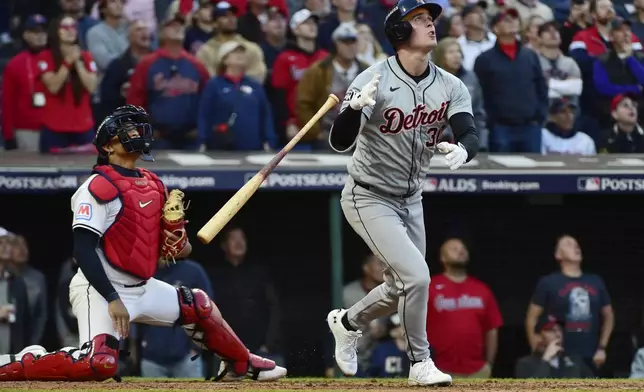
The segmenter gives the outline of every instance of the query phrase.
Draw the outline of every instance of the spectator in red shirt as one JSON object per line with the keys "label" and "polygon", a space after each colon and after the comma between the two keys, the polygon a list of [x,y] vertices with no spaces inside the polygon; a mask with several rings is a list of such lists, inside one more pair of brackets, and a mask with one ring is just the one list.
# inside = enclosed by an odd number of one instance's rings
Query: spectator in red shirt
{"label": "spectator in red shirt", "polygon": [[38,66],[43,84],[46,88],[45,97],[46,102],[43,115],[43,128],[41,132],[40,145],[41,152],[54,152],[61,148],[90,144],[94,135],[94,120],[92,114],[90,99],[97,86],[97,67],[89,52],[81,50],[78,44],[77,22],[71,17],[67,16],[55,20],[51,23],[48,38],[49,49],[42,52],[39,59]]}
{"label": "spectator in red shirt", "polygon": [[[303,124],[297,124],[296,105],[296,93],[298,84],[304,72],[311,64],[326,57],[328,52],[317,47],[316,42],[318,34],[318,17],[305,8],[293,14],[289,24],[290,29],[295,39],[287,45],[284,51],[279,55],[275,61],[271,78],[272,85],[279,97],[280,106],[285,110],[274,113],[279,124],[285,124],[285,135],[279,135],[283,145],[295,136]],[[305,144],[297,144],[302,148]]]}
{"label": "spectator in red shirt", "polygon": [[466,274],[469,261],[469,252],[460,239],[448,239],[441,247],[440,258],[444,268],[444,273],[433,277],[430,284],[427,323],[427,333],[436,366],[454,377],[486,378],[490,377],[498,345],[498,328],[502,326],[503,322],[495,297],[486,284]]}
{"label": "spectator in red shirt", "polygon": [[2,120],[2,132],[6,150],[17,149],[34,152],[39,150],[40,130],[42,126],[42,115],[45,102],[44,89],[38,77],[38,56],[45,47],[47,38],[45,27],[47,22],[42,15],[32,15],[26,21],[23,36],[27,48],[12,59],[6,66],[3,77],[3,87],[1,104]]}

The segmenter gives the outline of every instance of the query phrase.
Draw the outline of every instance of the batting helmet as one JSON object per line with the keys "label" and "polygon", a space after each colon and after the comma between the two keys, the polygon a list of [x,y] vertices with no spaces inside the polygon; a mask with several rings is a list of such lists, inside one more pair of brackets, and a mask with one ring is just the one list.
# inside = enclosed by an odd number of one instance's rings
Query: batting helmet
{"label": "batting helmet", "polygon": [[411,35],[413,28],[410,22],[402,20],[404,17],[412,11],[418,8],[426,8],[434,20],[438,18],[442,12],[443,8],[436,0],[399,0],[397,4],[387,15],[385,19],[385,34],[392,47],[396,48],[399,44],[407,41]]}
{"label": "batting helmet", "polygon": [[[97,148],[99,152],[99,157],[105,158],[108,156],[101,147],[105,146],[113,138],[118,136],[120,142],[125,150],[130,153],[141,152],[141,159],[148,161],[154,160],[150,153],[153,139],[152,130],[148,114],[143,108],[133,105],[126,105],[117,108],[114,112],[105,118],[98,128],[93,143]],[[130,137],[130,130],[136,129],[138,133],[138,137]]]}

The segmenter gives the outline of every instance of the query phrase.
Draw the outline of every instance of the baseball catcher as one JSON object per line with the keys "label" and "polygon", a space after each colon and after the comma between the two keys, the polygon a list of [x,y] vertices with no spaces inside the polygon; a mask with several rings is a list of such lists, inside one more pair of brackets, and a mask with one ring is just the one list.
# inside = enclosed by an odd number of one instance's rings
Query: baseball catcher
{"label": "baseball catcher", "polygon": [[222,358],[222,364],[215,380],[234,381],[248,378],[259,381],[276,380],[286,375],[286,369],[278,366],[272,361],[250,353],[221,315],[216,305],[203,291],[186,287],[177,288],[153,278],[159,262],[174,262],[189,255],[192,249],[185,232],[185,212],[184,193],[178,190],[168,191],[158,176],[148,170],[136,167],[136,160],[154,161],[151,155],[152,131],[147,112],[138,106],[128,105],[118,108],[99,125],[94,142],[98,150],[98,159],[91,175],[72,196],[71,207],[74,215],[72,224],[74,239],[73,255],[80,268],[70,283],[70,301],[79,325],[80,348],[67,347],[54,352],[46,352],[41,346],[29,346],[18,354],[0,356],[0,381],[42,380],[73,381],[100,381],[116,377],[120,338],[128,337],[130,322],[167,326],[181,325],[197,346]]}

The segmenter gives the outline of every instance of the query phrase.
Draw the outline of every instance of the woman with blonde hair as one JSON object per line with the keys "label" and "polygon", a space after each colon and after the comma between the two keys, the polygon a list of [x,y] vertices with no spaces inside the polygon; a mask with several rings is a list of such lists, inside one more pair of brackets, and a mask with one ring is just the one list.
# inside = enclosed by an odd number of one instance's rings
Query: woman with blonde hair
{"label": "woman with blonde hair", "polygon": [[479,137],[480,145],[480,150],[486,151],[488,147],[488,131],[486,127],[486,114],[484,108],[483,97],[480,85],[478,79],[473,71],[466,70],[463,66],[463,53],[457,39],[453,37],[446,37],[439,42],[437,47],[433,50],[433,61],[439,67],[459,78],[467,87],[472,99],[472,108]]}
{"label": "woman with blonde hair", "polygon": [[375,63],[386,59],[389,57],[383,50],[370,28],[367,24],[357,24],[356,28],[358,32],[358,39],[357,43],[358,47],[357,59],[362,62],[370,66]]}

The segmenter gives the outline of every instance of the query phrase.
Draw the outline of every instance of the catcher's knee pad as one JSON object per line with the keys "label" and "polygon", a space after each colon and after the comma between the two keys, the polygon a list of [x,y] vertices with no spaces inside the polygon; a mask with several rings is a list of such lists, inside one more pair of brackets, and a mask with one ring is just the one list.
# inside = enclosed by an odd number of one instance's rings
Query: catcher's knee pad
{"label": "catcher's knee pad", "polygon": [[[198,289],[190,289],[182,286],[178,288],[180,307],[180,322],[187,334],[201,349],[213,352],[232,365],[233,371],[239,375],[246,375],[250,368],[261,363],[253,364],[249,351],[222,317],[219,310],[206,293]],[[264,363],[264,368],[269,369],[275,366],[274,363]]]}
{"label": "catcher's knee pad", "polygon": [[72,348],[64,348],[55,352],[47,353],[42,350],[24,350],[15,356],[12,361],[0,367],[0,381],[24,381],[28,380],[39,381],[102,381],[117,376],[119,346],[116,338],[107,334],[102,334],[97,336],[80,349]]}

